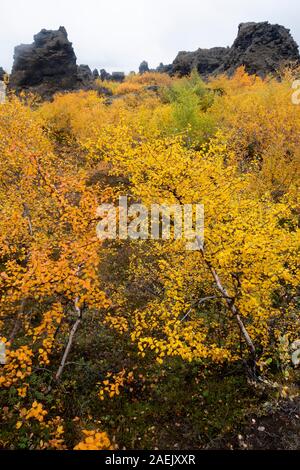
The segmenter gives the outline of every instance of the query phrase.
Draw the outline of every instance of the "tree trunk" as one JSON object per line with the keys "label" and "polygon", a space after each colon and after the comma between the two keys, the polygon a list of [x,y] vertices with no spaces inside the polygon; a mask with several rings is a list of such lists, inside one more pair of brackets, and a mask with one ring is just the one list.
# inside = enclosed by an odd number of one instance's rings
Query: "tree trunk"
{"label": "tree trunk", "polygon": [[256,376],[256,351],[255,347],[247,330],[244,324],[240,314],[237,308],[234,304],[233,299],[229,295],[227,289],[223,285],[216,271],[212,265],[211,262],[206,259],[203,245],[199,237],[197,237],[198,246],[203,257],[204,261],[206,265],[210,271],[215,281],[217,287],[222,296],[225,301],[228,308],[236,319],[240,330],[249,350],[251,359],[250,370],[254,379]]}
{"label": "tree trunk", "polygon": [[66,362],[72,346],[73,340],[79,326],[80,326],[82,319],[82,312],[80,308],[78,306],[78,299],[76,299],[75,302],[75,309],[78,315],[78,318],[71,329],[67,345],[64,353],[58,370],[55,376],[55,381],[59,381],[62,375]]}

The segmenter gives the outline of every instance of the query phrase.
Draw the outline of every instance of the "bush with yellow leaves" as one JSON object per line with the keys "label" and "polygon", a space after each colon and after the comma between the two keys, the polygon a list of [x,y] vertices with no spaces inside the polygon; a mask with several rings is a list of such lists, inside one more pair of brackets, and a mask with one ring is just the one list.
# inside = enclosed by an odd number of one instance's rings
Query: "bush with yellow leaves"
{"label": "bush with yellow leaves", "polygon": [[87,430],[82,430],[83,434],[86,436],[85,439],[75,446],[74,450],[86,451],[97,450],[113,450],[113,447],[106,433],[98,430],[89,431]]}
{"label": "bush with yellow leaves", "polygon": [[[300,227],[299,173],[300,169],[300,108],[291,104],[291,77],[284,76],[281,82],[247,75],[241,67],[233,77],[221,76],[204,83],[196,72],[183,79],[152,73],[128,77],[122,85],[109,83],[115,95],[113,100],[106,100],[95,91],[57,95],[51,103],[23,102],[13,96],[0,107],[0,267],[0,326],[7,359],[0,370],[0,406],[7,429],[0,441],[4,448],[54,449],[73,448],[78,439],[73,417],[81,415],[79,428],[101,426],[101,416],[91,417],[89,397],[82,407],[76,400],[69,406],[69,397],[82,392],[82,383],[98,404],[97,413],[101,413],[110,398],[115,406],[128,398],[125,391],[138,388],[139,375],[131,373],[142,363],[157,374],[177,361],[187,367],[190,362],[202,371],[218,371],[227,365],[250,363],[261,373],[285,373],[290,365],[290,345],[299,339]],[[203,204],[205,209],[205,244],[196,252],[186,251],[185,240],[148,240],[100,242],[96,236],[97,208],[103,203],[113,203],[124,194],[150,208],[152,204]],[[84,440],[74,447],[79,450],[111,449],[112,445],[104,431],[84,431]],[[105,351],[101,349],[110,333],[114,338]],[[68,431],[67,444],[64,437],[65,417]],[[155,92],[144,89],[153,85],[160,87]],[[99,351],[94,348],[94,341],[99,341]]]}

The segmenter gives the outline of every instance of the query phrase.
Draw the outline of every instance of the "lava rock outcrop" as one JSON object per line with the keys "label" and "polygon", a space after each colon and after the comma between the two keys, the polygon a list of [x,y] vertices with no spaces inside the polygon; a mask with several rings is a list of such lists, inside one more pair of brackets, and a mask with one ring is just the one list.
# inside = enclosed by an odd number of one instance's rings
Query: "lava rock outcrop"
{"label": "lava rock outcrop", "polygon": [[1,66],[0,68],[0,81],[4,81],[5,75],[6,77],[6,73],[5,71]]}
{"label": "lava rock outcrop", "polygon": [[280,25],[273,25],[267,22],[256,23],[252,22],[248,23],[243,23],[239,25],[238,35],[231,48],[225,48],[199,49],[194,52],[180,52],[177,56],[172,65],[171,74],[182,76],[189,74],[195,67],[201,75],[206,76],[213,74],[226,73],[233,74],[238,67],[244,66],[246,71],[250,74],[256,74],[263,77],[269,74],[275,74],[283,67],[290,64],[300,64],[300,58],[298,46],[291,35],[289,30]]}
{"label": "lava rock outcrop", "polygon": [[68,39],[67,33],[64,27],[61,27],[55,31],[43,29],[41,32],[34,36],[34,43],[29,45],[20,45],[15,48],[13,69],[10,78],[9,88],[18,92],[25,90],[33,92],[46,97],[51,97],[57,92],[64,90],[73,90],[77,88],[80,81],[78,77],[78,68],[76,62],[76,56],[73,49],[72,44]]}

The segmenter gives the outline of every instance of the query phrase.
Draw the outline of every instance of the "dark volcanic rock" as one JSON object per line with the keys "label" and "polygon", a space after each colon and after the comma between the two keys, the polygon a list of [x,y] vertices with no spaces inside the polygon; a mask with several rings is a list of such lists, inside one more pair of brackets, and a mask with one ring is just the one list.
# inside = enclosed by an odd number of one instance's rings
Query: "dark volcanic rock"
{"label": "dark volcanic rock", "polygon": [[97,87],[96,90],[99,96],[111,97],[113,96],[113,92],[109,89],[105,87]]}
{"label": "dark volcanic rock", "polygon": [[212,74],[225,73],[232,74],[239,67],[244,65],[246,70],[250,74],[257,74],[263,77],[270,73],[274,73],[279,70],[282,66],[293,63],[300,64],[300,58],[298,46],[292,37],[289,30],[279,25],[272,25],[267,22],[257,23],[240,23],[238,35],[231,48],[225,48],[199,49],[194,52],[180,52],[172,64],[172,69],[171,74],[188,75],[195,67],[201,75],[206,76]]}
{"label": "dark volcanic rock", "polygon": [[94,69],[92,73],[93,75],[93,79],[95,80],[100,78],[100,75],[98,70],[96,69]]}
{"label": "dark volcanic rock", "polygon": [[152,85],[144,87],[145,92],[146,91],[149,91],[154,93],[158,93],[160,89],[161,88],[157,85]]}
{"label": "dark volcanic rock", "polygon": [[110,78],[110,74],[108,72],[107,73],[105,69],[101,69],[100,72],[100,77],[102,81],[109,80]]}
{"label": "dark volcanic rock", "polygon": [[125,80],[125,73],[123,72],[112,72],[110,80],[121,83]]}
{"label": "dark volcanic rock", "polygon": [[[239,27],[238,35],[231,48],[220,47],[209,49],[199,49],[194,52],[180,52],[171,66],[160,64],[156,71],[182,76],[188,75],[195,67],[203,77],[213,74],[224,73],[232,74],[240,66],[244,65],[248,73],[264,76],[270,73],[275,74],[282,66],[292,63],[300,64],[300,57],[298,47],[291,35],[289,30],[279,25],[272,25],[267,22],[261,23],[242,23]],[[60,27],[57,31],[43,30],[34,37],[34,43],[29,45],[21,45],[15,48],[14,63],[9,85],[9,89],[17,91],[29,91],[40,95],[46,99],[51,99],[56,92],[69,91],[81,89],[95,89],[95,80],[100,76],[102,81],[107,80],[123,82],[125,78],[124,72],[114,72],[110,74],[104,70],[91,72],[90,68],[86,65],[77,66],[74,50],[64,27]],[[140,66],[140,74],[149,71],[148,63],[144,61]],[[0,79],[3,79],[4,71],[0,68]]]}
{"label": "dark volcanic rock", "polygon": [[106,81],[105,80],[109,81],[113,81],[121,83],[125,80],[125,73],[123,72],[112,72],[112,74],[108,73],[105,69],[101,69],[100,72],[100,77],[102,81]]}
{"label": "dark volcanic rock", "polygon": [[91,70],[89,66],[87,65],[80,65],[79,67],[78,65],[77,76],[78,80],[82,83],[83,87],[85,86],[89,86],[93,80],[93,75]]}
{"label": "dark volcanic rock", "polygon": [[68,39],[67,33],[64,27],[60,27],[58,31],[44,30],[34,36],[34,43],[30,45],[21,45],[15,48],[14,63],[9,87],[17,92],[24,90],[32,91],[45,97],[51,97],[55,92],[66,90],[75,90],[78,86],[78,69],[76,63],[76,57],[72,45]]}
{"label": "dark volcanic rock", "polygon": [[171,74],[172,72],[172,68],[173,68],[172,64],[165,65],[161,62],[158,67],[157,67],[155,71],[159,73],[164,73]]}
{"label": "dark volcanic rock", "polygon": [[224,61],[225,57],[228,53],[228,48],[217,47],[210,49],[199,49],[194,52],[187,52],[183,51],[179,53],[173,63],[172,68],[172,74],[176,74],[182,76],[190,74],[193,69],[197,69],[201,75],[208,75],[214,73],[220,66]]}
{"label": "dark volcanic rock", "polygon": [[0,81],[3,81],[6,74],[6,73],[2,67],[0,67]]}
{"label": "dark volcanic rock", "polygon": [[143,61],[140,65],[139,68],[139,73],[141,74],[145,74],[143,73],[149,72],[149,66],[147,61]]}
{"label": "dark volcanic rock", "polygon": [[243,23],[239,25],[239,30],[238,35],[233,45],[229,51],[221,68],[221,70],[232,74],[240,66],[244,65],[246,70],[250,74],[255,74],[263,76],[277,71],[283,66],[293,63],[298,63],[300,60],[298,46],[292,37],[289,30],[282,26],[278,25],[272,25],[267,22],[261,23]]}

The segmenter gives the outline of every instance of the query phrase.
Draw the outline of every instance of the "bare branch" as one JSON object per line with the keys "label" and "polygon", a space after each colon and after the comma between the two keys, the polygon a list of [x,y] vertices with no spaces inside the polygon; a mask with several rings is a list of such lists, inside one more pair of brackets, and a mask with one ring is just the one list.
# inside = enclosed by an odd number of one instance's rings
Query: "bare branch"
{"label": "bare branch", "polygon": [[248,348],[255,362],[256,350],[254,345],[246,328],[242,320],[239,312],[237,308],[234,304],[233,299],[229,295],[227,289],[223,286],[221,281],[217,273],[211,263],[206,259],[203,245],[199,237],[197,239],[198,245],[204,260],[212,275],[216,283],[218,289],[221,293],[226,303],[228,308],[236,318],[238,325],[247,345]]}
{"label": "bare branch", "polygon": [[193,309],[193,308],[202,304],[206,302],[206,301],[213,300],[218,298],[222,298],[223,297],[213,296],[209,296],[211,297],[206,297],[199,300],[197,300],[194,302],[193,303],[188,311],[180,321],[183,322],[189,315]]}
{"label": "bare branch", "polygon": [[23,203],[24,213],[23,211],[23,216],[27,219],[28,223],[29,232],[32,237],[33,235],[33,229],[32,222],[28,205],[25,203]]}
{"label": "bare branch", "polygon": [[75,334],[76,334],[77,330],[81,323],[82,319],[82,311],[78,304],[79,299],[77,297],[74,304],[75,308],[76,313],[77,312],[78,317],[71,330],[70,333],[67,345],[64,353],[58,370],[55,376],[55,381],[59,381],[61,377],[66,364],[66,362],[72,346]]}

